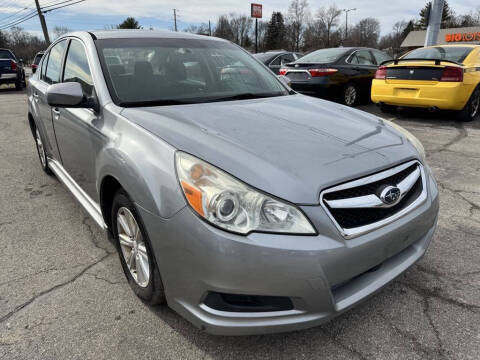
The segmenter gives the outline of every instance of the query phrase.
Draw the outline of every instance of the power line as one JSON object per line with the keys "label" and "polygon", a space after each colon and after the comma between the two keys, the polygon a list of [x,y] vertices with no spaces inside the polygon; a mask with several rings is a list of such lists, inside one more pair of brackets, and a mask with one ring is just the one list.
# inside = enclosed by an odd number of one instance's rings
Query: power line
{"label": "power line", "polygon": [[26,7],[24,8],[23,8],[11,14],[10,15],[0,19],[0,22],[6,21],[5,20],[10,18],[30,8]]}
{"label": "power line", "polygon": [[42,10],[48,8],[53,7],[57,5],[62,5],[60,4],[68,3],[73,1],[75,0],[66,0],[64,1],[55,1],[48,3],[45,5],[41,6],[41,8]]}
{"label": "power line", "polygon": [[44,13],[50,12],[54,10],[70,6],[86,1],[87,0],[78,0],[78,1],[70,3],[60,6],[56,7],[52,9],[45,10]]}
{"label": "power line", "polygon": [[30,16],[32,15],[36,16],[36,10],[34,10],[16,19],[10,21],[5,24],[1,24],[1,29],[9,28],[10,27],[15,26],[20,23],[25,21],[31,18]]}

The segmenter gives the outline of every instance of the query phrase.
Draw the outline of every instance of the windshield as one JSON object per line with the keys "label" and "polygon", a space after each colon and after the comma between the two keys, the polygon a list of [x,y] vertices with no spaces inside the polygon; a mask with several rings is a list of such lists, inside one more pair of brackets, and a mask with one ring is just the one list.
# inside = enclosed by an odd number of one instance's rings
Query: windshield
{"label": "windshield", "polygon": [[473,49],[472,47],[433,47],[429,48],[422,48],[416,49],[412,51],[405,55],[402,59],[441,59],[458,62],[462,62],[466,57]]}
{"label": "windshield", "polygon": [[11,52],[7,50],[4,50],[0,49],[0,59],[11,59],[15,60],[15,58]]}
{"label": "windshield", "polygon": [[295,63],[330,63],[335,61],[339,58],[346,53],[346,49],[342,48],[333,48],[329,49],[323,49],[315,51],[306,55],[295,61]]}
{"label": "windshield", "polygon": [[96,44],[111,96],[117,105],[126,106],[170,105],[253,98],[288,95],[288,91],[272,73],[259,64],[253,57],[235,45],[223,41],[188,39],[158,39],[141,38],[137,39],[114,39],[96,40]]}

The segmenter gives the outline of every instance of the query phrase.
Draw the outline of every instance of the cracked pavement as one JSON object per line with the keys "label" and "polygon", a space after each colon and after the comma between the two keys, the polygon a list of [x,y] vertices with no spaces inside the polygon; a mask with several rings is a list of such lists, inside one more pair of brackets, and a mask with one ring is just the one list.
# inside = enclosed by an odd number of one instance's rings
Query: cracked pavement
{"label": "cracked pavement", "polygon": [[[125,280],[114,246],[61,184],[41,171],[26,118],[26,96],[24,92],[0,90],[0,237],[2,270],[0,274],[0,359],[184,359],[319,358],[344,359],[478,359],[480,347],[480,120],[466,124],[456,123],[450,113],[430,114],[418,111],[404,111],[386,116],[409,130],[421,140],[426,149],[428,160],[438,180],[441,199],[440,217],[436,235],[425,257],[416,265],[379,293],[357,307],[326,324],[309,330],[275,335],[240,337],[217,337],[202,333],[165,306],[150,308],[136,298]],[[382,116],[374,105],[364,105],[360,108]]]}

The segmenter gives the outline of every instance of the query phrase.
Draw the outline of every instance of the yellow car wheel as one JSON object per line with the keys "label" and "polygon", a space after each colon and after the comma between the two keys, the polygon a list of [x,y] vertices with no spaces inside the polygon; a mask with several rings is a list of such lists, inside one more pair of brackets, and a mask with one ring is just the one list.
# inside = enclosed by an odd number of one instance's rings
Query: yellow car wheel
{"label": "yellow car wheel", "polygon": [[459,120],[465,122],[473,121],[476,118],[480,115],[480,87],[477,87],[472,94],[469,100],[465,106],[459,113]]}

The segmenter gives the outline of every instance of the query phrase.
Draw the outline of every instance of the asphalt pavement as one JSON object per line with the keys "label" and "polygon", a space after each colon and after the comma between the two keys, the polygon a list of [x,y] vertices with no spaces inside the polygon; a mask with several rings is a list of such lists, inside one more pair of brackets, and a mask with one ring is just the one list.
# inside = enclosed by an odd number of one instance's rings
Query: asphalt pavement
{"label": "asphalt pavement", "polygon": [[[457,123],[451,113],[431,114],[419,111],[403,111],[386,117],[407,128],[423,142],[440,187],[441,205],[438,229],[426,256],[416,265],[376,295],[352,310],[326,324],[309,330],[272,335],[241,337],[221,337],[209,335],[198,330],[167,307],[148,307],[137,299],[126,282],[114,247],[60,182],[42,172],[27,121],[26,93],[7,89],[0,90],[0,359],[98,359],[395,359],[479,359],[480,352],[480,120],[467,124]],[[383,115],[372,105],[364,105],[361,109]]]}

